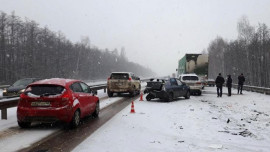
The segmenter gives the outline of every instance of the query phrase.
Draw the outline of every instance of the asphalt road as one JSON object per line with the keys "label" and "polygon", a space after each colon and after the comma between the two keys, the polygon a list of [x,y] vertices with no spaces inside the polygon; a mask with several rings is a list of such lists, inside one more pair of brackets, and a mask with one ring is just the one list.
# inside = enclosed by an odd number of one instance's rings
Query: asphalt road
{"label": "asphalt road", "polygon": [[125,97],[109,106],[101,110],[98,118],[95,118],[97,119],[91,117],[84,119],[79,127],[75,129],[62,129],[54,134],[43,139],[33,144],[29,147],[24,149],[21,149],[20,152],[47,152],[62,151],[67,152],[65,151],[70,151],[73,149],[93,133],[100,127],[104,124],[120,111],[126,107],[131,103],[131,101],[136,99],[140,96],[137,96],[133,98]]}

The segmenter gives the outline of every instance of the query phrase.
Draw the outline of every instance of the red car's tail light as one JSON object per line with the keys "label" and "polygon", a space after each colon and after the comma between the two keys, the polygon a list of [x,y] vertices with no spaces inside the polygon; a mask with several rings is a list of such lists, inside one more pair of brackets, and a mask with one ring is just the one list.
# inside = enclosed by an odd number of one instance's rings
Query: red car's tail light
{"label": "red car's tail light", "polygon": [[70,96],[68,92],[67,91],[62,95],[61,104],[63,106],[70,104],[69,103]]}
{"label": "red car's tail light", "polygon": [[128,80],[131,81],[132,79],[130,76]]}
{"label": "red car's tail light", "polygon": [[21,94],[20,97],[18,104],[18,106],[26,106],[27,98],[26,100],[26,95],[25,94]]}

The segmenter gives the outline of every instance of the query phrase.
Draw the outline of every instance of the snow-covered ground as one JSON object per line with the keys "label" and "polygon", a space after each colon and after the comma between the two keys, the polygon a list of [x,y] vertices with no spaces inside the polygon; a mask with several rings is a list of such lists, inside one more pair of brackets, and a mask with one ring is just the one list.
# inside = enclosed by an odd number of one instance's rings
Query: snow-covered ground
{"label": "snow-covered ground", "polygon": [[191,96],[190,100],[181,99],[168,103],[157,101],[135,101],[135,114],[130,113],[130,106],[124,109],[73,150],[74,152],[85,151],[114,152],[124,151],[133,152],[175,152],[184,151],[182,152],[192,151],[196,152],[200,151],[219,151],[242,152],[270,152],[270,116],[270,96],[257,93],[248,92],[244,91],[242,96],[233,94],[230,98],[224,94],[222,98],[217,98],[215,91],[215,87],[211,88],[206,88],[205,94],[201,96]]}
{"label": "snow-covered ground", "polygon": [[[233,94],[230,98],[224,94],[222,98],[217,98],[215,91],[216,87],[207,87],[203,96],[191,96],[191,99],[187,100],[183,98],[168,103],[157,100],[145,101],[134,101],[135,113],[130,113],[131,106],[129,106],[121,111],[104,125],[73,150],[75,152],[84,151],[117,152],[121,151],[148,152],[154,151],[167,152],[192,151],[196,152],[200,151],[220,151],[251,152],[258,151],[268,152],[270,149],[270,116],[270,96],[262,94],[244,91],[242,95]],[[55,132],[58,128],[35,129],[25,130],[21,134],[16,122],[16,108],[10,108],[8,111],[8,120],[0,120],[0,152],[6,152],[15,151],[21,148],[26,147],[35,142]],[[119,98],[105,98],[106,94],[101,89],[97,95],[104,98],[101,107],[105,107]],[[226,87],[224,91],[226,94]]]}
{"label": "snow-covered ground", "polygon": [[[8,119],[6,120],[0,120],[0,152],[9,152],[16,151],[20,149],[28,147],[32,144],[54,133],[60,129],[60,128],[55,127],[49,128],[39,128],[35,129],[35,128],[28,130],[23,130],[25,129],[20,130],[17,124],[17,120],[16,113],[17,107],[13,107],[15,108],[11,108],[7,109],[7,113]],[[100,103],[100,107],[101,109],[113,103],[121,98],[122,97],[113,97],[115,98],[110,98],[106,99],[101,102]],[[98,93],[99,98],[103,98],[107,96],[107,95],[103,90],[99,90]],[[1,117],[1,112],[0,114],[0,119]]]}

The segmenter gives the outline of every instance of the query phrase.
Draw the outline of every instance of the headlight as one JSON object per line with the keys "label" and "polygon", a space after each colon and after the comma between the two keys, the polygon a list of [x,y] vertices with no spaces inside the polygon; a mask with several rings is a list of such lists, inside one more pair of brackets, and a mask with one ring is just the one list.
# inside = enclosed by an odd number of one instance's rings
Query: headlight
{"label": "headlight", "polygon": [[3,93],[6,93],[8,91],[5,89],[4,88]]}
{"label": "headlight", "polygon": [[18,92],[21,93],[22,93],[26,90],[24,89],[23,89]]}

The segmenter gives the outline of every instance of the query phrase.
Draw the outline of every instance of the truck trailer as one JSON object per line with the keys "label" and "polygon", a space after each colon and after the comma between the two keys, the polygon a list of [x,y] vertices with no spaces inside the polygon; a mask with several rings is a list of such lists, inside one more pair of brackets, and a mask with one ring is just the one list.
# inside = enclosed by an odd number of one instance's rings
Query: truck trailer
{"label": "truck trailer", "polygon": [[200,77],[207,77],[208,73],[208,55],[206,54],[185,54],[185,56],[181,58],[178,62],[178,68],[177,73],[178,77],[182,74],[187,74],[194,73],[198,75]]}

